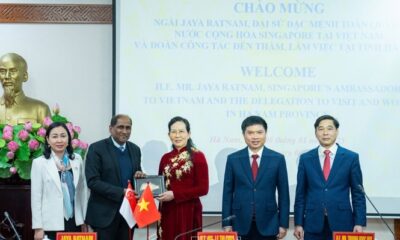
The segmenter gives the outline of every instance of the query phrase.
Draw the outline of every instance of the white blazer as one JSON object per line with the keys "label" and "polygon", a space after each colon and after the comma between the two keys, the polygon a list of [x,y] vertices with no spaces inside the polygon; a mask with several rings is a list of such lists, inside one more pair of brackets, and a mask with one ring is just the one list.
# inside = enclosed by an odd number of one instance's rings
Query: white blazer
{"label": "white blazer", "polygon": [[[42,156],[33,160],[31,172],[31,199],[32,221],[32,229],[42,229],[46,231],[64,231],[64,215],[63,194],[62,194],[60,177],[53,156],[48,159]],[[75,159],[70,161],[73,174],[73,180],[75,188],[75,199],[74,214],[76,225],[78,226],[84,223],[87,205],[87,199],[88,191],[85,178],[83,161],[80,155],[75,154]]]}

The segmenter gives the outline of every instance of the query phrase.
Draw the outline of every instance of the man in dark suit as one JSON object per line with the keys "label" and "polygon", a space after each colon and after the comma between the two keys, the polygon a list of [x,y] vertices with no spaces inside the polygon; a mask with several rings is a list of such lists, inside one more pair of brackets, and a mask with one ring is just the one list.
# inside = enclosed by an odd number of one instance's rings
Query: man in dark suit
{"label": "man in dark suit", "polygon": [[320,144],[320,146],[305,153],[300,156],[297,178],[296,198],[294,207],[295,217],[295,228],[294,235],[297,239],[316,240],[328,240],[332,239],[332,231],[347,231],[362,232],[362,226],[366,226],[366,204],[365,197],[362,191],[362,173],[360,168],[359,155],[336,144],[336,140],[338,133],[339,123],[333,116],[325,115],[318,118],[314,124],[315,130],[315,134]]}
{"label": "man in dark suit", "polygon": [[89,148],[86,159],[86,166],[85,170],[88,188],[91,190],[86,217],[86,223],[90,225],[98,235],[99,240],[119,239],[124,240],[129,238],[129,229],[128,225],[119,212],[125,191],[127,187],[128,180],[133,182],[134,178],[145,176],[141,171],[141,153],[138,146],[128,141],[131,133],[132,121],[128,115],[116,115],[111,120],[109,128],[111,136],[92,144]]}
{"label": "man in dark suit", "polygon": [[[241,128],[247,147],[228,156],[225,171],[223,192],[222,213],[222,219],[232,215],[237,216],[233,220],[223,222],[225,231],[237,231],[242,240],[270,240],[281,239],[285,237],[289,223],[289,198],[288,179],[285,159],[283,155],[268,148],[264,147],[266,140],[267,124],[264,119],[258,116],[250,116],[243,121]],[[276,191],[279,195],[276,199]]]}

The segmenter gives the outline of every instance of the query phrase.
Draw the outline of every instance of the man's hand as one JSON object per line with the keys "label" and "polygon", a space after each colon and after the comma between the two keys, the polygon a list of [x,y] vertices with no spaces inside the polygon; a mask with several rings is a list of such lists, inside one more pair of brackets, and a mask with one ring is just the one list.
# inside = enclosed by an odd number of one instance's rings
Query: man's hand
{"label": "man's hand", "polygon": [[225,226],[224,229],[225,232],[232,232],[232,226]]}
{"label": "man's hand", "polygon": [[42,240],[44,237],[44,230],[42,229],[35,229],[34,232],[34,240]]}
{"label": "man's hand", "polygon": [[293,234],[296,238],[296,239],[300,240],[304,240],[304,231],[302,226],[295,226],[295,229]]}
{"label": "man's hand", "polygon": [[140,171],[136,171],[134,175],[134,178],[145,178],[146,176],[146,174]]}
{"label": "man's hand", "polygon": [[165,202],[170,201],[174,199],[174,195],[172,191],[167,191],[163,193],[158,196],[157,199],[162,202]]}
{"label": "man's hand", "polygon": [[363,232],[363,229],[361,225],[355,225],[353,229],[353,232]]}
{"label": "man's hand", "polygon": [[284,227],[279,227],[279,232],[277,236],[278,239],[282,239],[286,236],[287,232],[287,229],[283,228]]}

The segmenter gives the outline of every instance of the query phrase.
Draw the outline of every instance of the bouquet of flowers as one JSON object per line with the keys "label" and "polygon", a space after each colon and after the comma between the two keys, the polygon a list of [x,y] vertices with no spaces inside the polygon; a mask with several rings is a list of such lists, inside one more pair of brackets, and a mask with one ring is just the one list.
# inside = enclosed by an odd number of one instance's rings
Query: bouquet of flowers
{"label": "bouquet of flowers", "polygon": [[42,124],[38,123],[32,124],[31,122],[27,122],[24,124],[11,126],[6,124],[0,124],[0,178],[8,178],[16,174],[23,179],[30,179],[30,175],[32,160],[42,155],[44,150],[46,130],[49,125],[54,122],[60,122],[65,123],[70,133],[72,140],[72,146],[75,153],[80,154],[83,158],[89,145],[78,138],[81,131],[80,127],[72,124],[68,119],[60,115],[58,105],[53,110],[53,116],[45,118]]}

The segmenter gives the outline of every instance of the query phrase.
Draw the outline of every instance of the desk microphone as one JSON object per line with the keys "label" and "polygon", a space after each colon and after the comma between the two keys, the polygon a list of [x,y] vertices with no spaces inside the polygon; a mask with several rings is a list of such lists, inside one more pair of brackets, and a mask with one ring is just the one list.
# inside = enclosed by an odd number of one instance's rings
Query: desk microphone
{"label": "desk microphone", "polygon": [[20,236],[15,227],[14,222],[9,215],[7,211],[5,211],[4,214],[5,218],[7,219],[10,224],[12,229],[13,229],[14,233],[18,240],[21,240]]}
{"label": "desk microphone", "polygon": [[174,239],[175,240],[176,240],[181,237],[190,233],[195,232],[200,230],[217,224],[222,222],[231,220],[237,217],[234,215],[230,215],[232,216],[229,216],[221,220],[205,225],[188,231],[178,234]]}
{"label": "desk microphone", "polygon": [[362,185],[359,184],[358,186],[359,188],[367,199],[368,201],[373,207],[377,213],[380,218],[389,230],[393,236],[395,240],[396,238],[396,237],[394,233],[385,220],[382,215],[375,206],[366,193]]}

